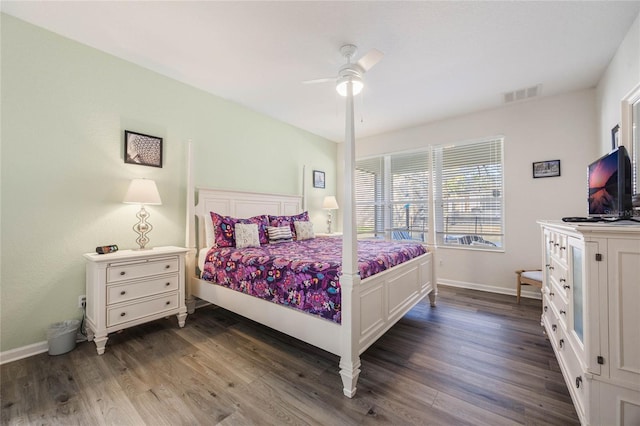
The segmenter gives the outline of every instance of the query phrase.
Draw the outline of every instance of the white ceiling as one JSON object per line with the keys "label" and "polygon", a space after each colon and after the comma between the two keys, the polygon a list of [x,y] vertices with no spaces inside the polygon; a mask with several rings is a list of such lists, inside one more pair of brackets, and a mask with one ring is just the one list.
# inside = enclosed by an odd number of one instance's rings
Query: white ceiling
{"label": "white ceiling", "polygon": [[374,47],[386,55],[365,77],[365,93],[356,100],[356,137],[368,136],[501,105],[504,92],[542,84],[542,96],[595,86],[640,10],[640,1],[543,2],[495,1],[406,2],[402,1],[362,2],[331,2],[103,1],[1,1],[1,11],[204,90],[336,142],[344,139],[343,102],[330,83],[305,86],[302,81],[336,75],[343,61],[338,48],[348,42],[360,47],[356,59]]}

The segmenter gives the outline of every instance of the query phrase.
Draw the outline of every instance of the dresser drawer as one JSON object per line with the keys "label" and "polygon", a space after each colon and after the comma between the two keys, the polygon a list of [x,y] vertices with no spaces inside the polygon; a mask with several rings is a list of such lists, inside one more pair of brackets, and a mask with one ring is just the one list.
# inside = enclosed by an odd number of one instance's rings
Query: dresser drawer
{"label": "dresser drawer", "polygon": [[580,419],[584,419],[586,415],[587,403],[589,396],[589,392],[591,385],[591,380],[586,377],[585,370],[578,359],[577,355],[569,347],[565,345],[565,350],[559,351],[558,361],[563,364],[565,381],[572,397],[575,407]]}
{"label": "dresser drawer", "polygon": [[148,316],[154,315],[173,310],[178,307],[179,294],[175,292],[158,297],[133,303],[117,305],[107,308],[107,326],[109,327],[131,321]]}
{"label": "dresser drawer", "polygon": [[556,232],[552,232],[549,242],[551,254],[559,259],[563,263],[566,265],[567,261],[567,246],[568,240],[566,235]]}
{"label": "dresser drawer", "polygon": [[567,268],[564,264],[560,262],[558,258],[552,257],[550,263],[549,270],[549,274],[551,282],[556,286],[560,293],[564,294],[564,297],[568,297],[569,293],[569,289],[567,281],[568,272]]}
{"label": "dresser drawer", "polygon": [[566,329],[567,325],[568,311],[568,303],[561,294],[556,293],[557,289],[553,287],[549,294],[548,303],[554,314],[562,327]]}
{"label": "dresser drawer", "polygon": [[178,257],[168,257],[164,258],[155,258],[149,261],[145,260],[131,262],[110,264],[107,270],[107,283],[119,282],[127,280],[152,276],[167,273],[178,272],[179,268],[179,262]]}
{"label": "dresser drawer", "polygon": [[107,305],[111,305],[130,300],[177,290],[179,287],[179,278],[177,274],[173,274],[151,279],[118,285],[111,285],[107,287]]}

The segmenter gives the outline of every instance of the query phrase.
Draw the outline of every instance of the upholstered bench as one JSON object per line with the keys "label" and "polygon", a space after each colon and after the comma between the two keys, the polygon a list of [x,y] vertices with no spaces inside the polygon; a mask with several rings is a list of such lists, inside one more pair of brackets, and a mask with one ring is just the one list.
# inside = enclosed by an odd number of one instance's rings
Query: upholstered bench
{"label": "upholstered bench", "polygon": [[535,286],[541,289],[542,287],[542,280],[543,278],[541,270],[516,270],[517,278],[517,303],[520,304],[521,290],[521,285],[530,285]]}

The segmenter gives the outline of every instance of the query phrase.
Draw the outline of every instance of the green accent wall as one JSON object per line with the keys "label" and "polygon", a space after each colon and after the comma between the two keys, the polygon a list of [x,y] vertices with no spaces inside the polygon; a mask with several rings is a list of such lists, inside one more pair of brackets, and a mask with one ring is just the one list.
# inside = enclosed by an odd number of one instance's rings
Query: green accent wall
{"label": "green accent wall", "polygon": [[[78,296],[85,293],[85,267],[82,253],[93,251],[97,245],[116,244],[122,249],[134,248],[136,235],[132,229],[138,207],[121,203],[130,179],[144,177],[156,180],[163,204],[147,207],[154,230],[149,234],[151,246],[184,245],[186,188],[186,142],[192,139],[195,162],[194,178],[197,186],[300,195],[302,188],[302,166],[307,165],[308,208],[317,231],[324,229],[326,215],[320,208],[323,196],[335,194],[337,144],[208,93],[6,15],[1,14],[1,186],[0,353],[46,340],[46,330],[53,322],[82,317],[77,305]],[[124,164],[124,129],[164,138],[163,168]],[[326,171],[327,190],[313,189],[310,182],[312,169]]]}

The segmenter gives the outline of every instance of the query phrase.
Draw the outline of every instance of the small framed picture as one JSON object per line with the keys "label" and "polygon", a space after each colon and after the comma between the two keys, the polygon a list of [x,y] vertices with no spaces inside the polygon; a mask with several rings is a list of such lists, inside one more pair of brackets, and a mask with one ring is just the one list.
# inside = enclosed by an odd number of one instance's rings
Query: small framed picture
{"label": "small framed picture", "polygon": [[314,170],[313,173],[313,187],[316,188],[320,188],[324,189],[325,187],[325,173],[322,171]]}
{"label": "small framed picture", "polygon": [[125,142],[125,163],[156,167],[162,168],[162,138],[125,130],[125,134],[124,138]]}
{"label": "small framed picture", "polygon": [[612,128],[611,132],[612,146],[612,150],[616,149],[619,145],[619,129],[620,127],[621,126],[617,125]]}
{"label": "small framed picture", "polygon": [[551,160],[549,161],[542,161],[533,163],[533,178],[557,177],[561,175],[560,160]]}

